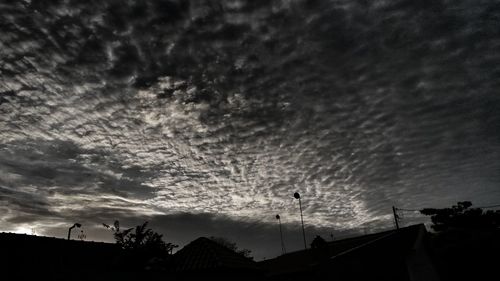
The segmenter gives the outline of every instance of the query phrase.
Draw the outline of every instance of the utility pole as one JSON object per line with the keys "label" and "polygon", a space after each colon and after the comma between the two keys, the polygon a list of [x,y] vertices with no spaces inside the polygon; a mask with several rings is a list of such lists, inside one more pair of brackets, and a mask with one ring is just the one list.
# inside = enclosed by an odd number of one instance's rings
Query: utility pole
{"label": "utility pole", "polygon": [[304,248],[307,249],[307,245],[306,242],[304,226],[302,210],[301,203],[301,198],[299,193],[297,192],[295,193],[294,194],[294,198],[299,199],[299,205],[301,217],[302,228],[303,236]]}
{"label": "utility pole", "polygon": [[398,220],[399,218],[397,214],[397,208],[393,206],[392,207],[393,213],[396,226],[396,229],[399,229],[399,225]]}
{"label": "utility pole", "polygon": [[275,216],[277,217],[275,218],[279,221],[279,225],[280,235],[281,243],[282,255],[286,253],[286,251],[283,239],[282,229],[281,222],[279,214]]}

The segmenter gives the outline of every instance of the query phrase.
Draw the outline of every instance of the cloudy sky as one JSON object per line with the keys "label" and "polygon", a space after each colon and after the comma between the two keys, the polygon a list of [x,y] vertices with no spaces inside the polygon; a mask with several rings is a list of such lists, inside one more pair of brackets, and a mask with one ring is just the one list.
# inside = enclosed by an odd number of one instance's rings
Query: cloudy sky
{"label": "cloudy sky", "polygon": [[[73,222],[82,222],[88,240],[111,241],[111,233],[100,225],[117,219],[130,226],[149,220],[152,228],[165,234],[165,239],[182,245],[200,236],[224,236],[252,250],[259,259],[281,253],[275,215],[279,213],[285,226],[285,242],[289,251],[301,248],[300,216],[293,192],[301,192],[308,241],[317,235],[369,232],[393,227],[391,205],[403,208],[444,207],[465,199],[479,205],[500,203],[500,5],[497,1],[469,0],[390,0],[176,1],[132,1],[26,0],[0,2],[0,205],[0,230],[64,237]],[[419,221],[410,214],[406,222]]]}

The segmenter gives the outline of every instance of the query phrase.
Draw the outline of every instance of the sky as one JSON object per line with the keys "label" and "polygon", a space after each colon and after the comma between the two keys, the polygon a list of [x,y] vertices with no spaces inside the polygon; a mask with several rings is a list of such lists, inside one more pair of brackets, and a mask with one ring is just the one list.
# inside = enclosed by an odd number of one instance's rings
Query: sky
{"label": "sky", "polygon": [[[281,215],[288,252],[302,248],[299,205],[292,193],[300,192],[308,243],[317,235],[341,237],[393,228],[392,205],[401,208],[446,207],[466,199],[476,205],[500,204],[500,2],[479,0],[383,0],[181,1],[167,0],[137,1],[44,1],[0,1],[0,205],[0,230],[63,237],[74,222],[81,222],[88,240],[112,242],[112,233],[101,225],[117,220],[130,227],[146,221],[168,241],[182,246],[200,236],[223,236],[252,251],[257,260],[281,254],[276,213]],[[403,219],[405,225],[422,221],[419,214],[409,213]]]}

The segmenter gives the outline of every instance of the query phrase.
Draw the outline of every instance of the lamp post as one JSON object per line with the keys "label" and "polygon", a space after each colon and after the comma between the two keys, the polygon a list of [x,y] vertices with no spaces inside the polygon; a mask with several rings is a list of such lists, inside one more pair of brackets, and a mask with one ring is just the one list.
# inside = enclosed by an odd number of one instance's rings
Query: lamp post
{"label": "lamp post", "polygon": [[75,223],[74,225],[69,228],[68,235],[68,240],[70,240],[71,233],[72,229],[76,227],[80,228],[82,225],[79,223]]}
{"label": "lamp post", "polygon": [[301,203],[301,198],[299,193],[297,192],[294,193],[294,198],[295,198],[299,200],[299,205],[301,217],[302,228],[303,236],[304,248],[307,249],[305,234],[303,218]]}
{"label": "lamp post", "polygon": [[280,235],[281,242],[282,254],[285,254],[286,252],[284,243],[283,238],[282,231],[281,222],[279,214],[277,216],[276,214],[276,219],[277,219],[279,223]]}

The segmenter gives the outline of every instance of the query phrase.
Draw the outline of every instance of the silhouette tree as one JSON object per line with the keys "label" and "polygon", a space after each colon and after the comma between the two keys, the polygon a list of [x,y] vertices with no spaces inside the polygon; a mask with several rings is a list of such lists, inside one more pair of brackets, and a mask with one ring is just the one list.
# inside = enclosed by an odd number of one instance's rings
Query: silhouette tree
{"label": "silhouette tree", "polygon": [[433,224],[432,228],[437,232],[430,235],[428,240],[433,258],[442,280],[487,280],[497,273],[497,267],[498,259],[493,258],[500,252],[500,241],[498,238],[500,234],[500,211],[494,211],[492,210],[484,211],[480,208],[473,208],[471,202],[467,201],[462,201],[449,208],[435,209],[429,208],[420,210],[422,214],[430,216]]}
{"label": "silhouette tree", "polygon": [[328,244],[325,239],[324,240],[321,236],[317,235],[313,240],[311,243],[311,249],[316,260],[323,260],[328,258],[330,253],[329,247]]}
{"label": "silhouette tree", "polygon": [[311,244],[311,249],[315,249],[327,247],[328,245],[325,239],[324,240],[321,236],[317,235],[313,240]]}
{"label": "silhouette tree", "polygon": [[245,258],[252,259],[253,261],[253,257],[251,255],[251,250],[245,248],[241,249],[236,245],[236,243],[231,241],[226,238],[222,237],[217,237],[211,236],[209,239],[219,244],[220,245],[225,247],[245,257]]}
{"label": "silhouette tree", "polygon": [[155,232],[151,229],[147,227],[148,223],[147,221],[142,224],[132,228],[121,230],[119,221],[115,221],[112,227],[103,223],[103,226],[113,231],[113,234],[116,242],[126,253],[132,264],[141,267],[147,266],[150,267],[157,267],[161,264],[169,260],[174,248],[179,246],[169,242],[163,241],[163,235]]}
{"label": "silhouette tree", "polygon": [[437,209],[431,208],[426,208],[419,211],[426,216],[431,216],[431,220],[433,224],[432,227],[435,231],[443,231],[452,228],[486,229],[494,229],[500,227],[500,210],[494,211],[490,210],[485,212],[480,208],[471,208],[472,204],[470,201],[457,202],[458,203],[450,208]]}

